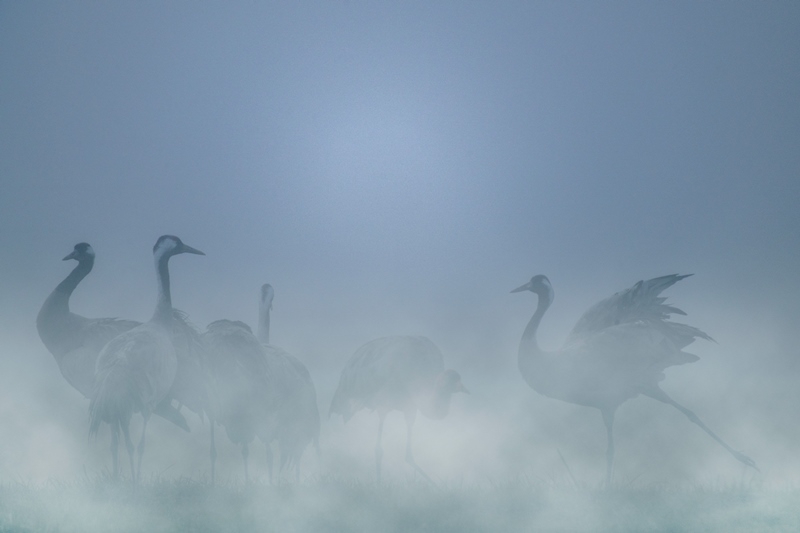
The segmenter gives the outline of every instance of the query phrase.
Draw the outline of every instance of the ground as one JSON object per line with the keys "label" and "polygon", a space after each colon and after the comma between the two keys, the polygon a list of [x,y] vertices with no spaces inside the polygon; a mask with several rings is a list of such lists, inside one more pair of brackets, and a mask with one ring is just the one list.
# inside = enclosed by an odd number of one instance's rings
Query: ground
{"label": "ground", "polygon": [[260,531],[267,532],[491,532],[500,531],[575,532],[718,531],[723,532],[800,531],[799,489],[770,489],[753,486],[699,486],[684,488],[621,486],[609,488],[583,487],[519,479],[503,483],[488,482],[485,486],[431,486],[416,480],[382,485],[339,479],[307,479],[297,485],[285,483],[274,486],[259,482],[248,485],[223,483],[213,487],[204,480],[182,479],[150,479],[135,487],[129,481],[114,482],[103,476],[70,482],[52,482],[35,486],[17,482],[0,484],[0,532],[48,531],[53,532],[147,531],[152,532]]}

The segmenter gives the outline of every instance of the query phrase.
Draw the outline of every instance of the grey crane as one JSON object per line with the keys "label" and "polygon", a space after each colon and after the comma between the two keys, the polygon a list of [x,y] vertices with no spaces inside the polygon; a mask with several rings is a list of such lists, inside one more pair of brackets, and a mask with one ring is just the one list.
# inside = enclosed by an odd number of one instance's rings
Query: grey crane
{"label": "grey crane", "polygon": [[212,402],[211,439],[211,475],[213,484],[215,477],[216,449],[214,431],[215,422],[221,424],[232,442],[240,447],[244,467],[245,481],[249,481],[248,466],[249,446],[258,434],[270,432],[274,424],[272,382],[263,348],[248,326],[242,322],[222,319],[209,324],[202,337],[206,353]]}
{"label": "grey crane", "polygon": [[[76,260],[78,263],[70,273],[52,292],[44,302],[37,317],[37,330],[40,338],[55,359],[64,378],[86,398],[90,398],[94,381],[96,360],[101,350],[111,339],[141,324],[136,321],[113,318],[102,318],[90,319],[71,312],[69,304],[70,297],[79,283],[92,271],[95,259],[95,251],[86,241],[75,245],[73,251],[62,260]],[[183,416],[168,401],[164,401],[156,407],[154,413],[172,422],[188,432],[189,428]]]}
{"label": "grey crane", "polygon": [[510,292],[530,291],[538,296],[537,308],[523,333],[518,352],[518,363],[521,374],[530,387],[545,396],[600,410],[607,432],[607,465],[605,481],[607,486],[611,483],[614,458],[613,422],[616,410],[622,403],[641,394],[675,407],[745,465],[757,468],[752,459],[733,449],[705,425],[693,412],[676,402],[660,388],[659,383],[665,377],[663,372],[667,367],[698,361],[698,357],[682,350],[696,339],[713,340],[707,334],[694,327],[668,320],[671,314],[686,315],[680,309],[666,304],[660,293],[689,275],[669,275],[642,281],[597,303],[580,318],[561,350],[552,352],[541,351],[537,341],[537,331],[542,318],[554,299],[554,292],[548,277],[536,274],[530,281]]}
{"label": "grey crane", "polygon": [[[141,462],[144,450],[146,429],[150,414],[168,396],[176,374],[178,364],[176,350],[172,340],[174,315],[171,299],[168,262],[172,256],[183,253],[206,254],[183,243],[179,238],[171,235],[163,235],[157,241],[153,249],[158,285],[158,296],[155,311],[150,320],[123,333],[111,340],[102,350],[97,359],[94,384],[89,408],[90,416],[90,434],[95,434],[103,421],[110,425],[112,436],[112,457],[114,478],[119,477],[118,451],[119,431],[123,433],[130,462],[132,480],[138,480],[141,474]],[[129,425],[132,415],[138,412],[143,416],[144,422],[138,448],[138,465],[134,469],[133,446],[129,432]]]}
{"label": "grey crane", "polygon": [[262,343],[273,384],[273,391],[275,402],[275,421],[274,430],[269,433],[261,433],[260,438],[267,445],[270,480],[272,479],[272,455],[270,447],[272,439],[277,441],[281,459],[280,469],[292,465],[295,470],[295,479],[299,482],[300,470],[300,460],[307,446],[313,442],[319,455],[320,418],[315,387],[307,368],[299,359],[282,349],[270,344],[270,313],[274,296],[274,288],[269,284],[264,284],[261,289],[259,307],[258,339]]}
{"label": "grey crane", "polygon": [[345,423],[359,410],[366,408],[377,411],[379,418],[378,435],[376,445],[376,478],[380,484],[382,455],[381,439],[385,417],[390,411],[398,410],[404,413],[407,428],[406,461],[427,480],[432,483],[431,479],[415,462],[412,450],[412,428],[418,411],[430,419],[443,419],[448,413],[452,394],[459,392],[468,393],[456,371],[451,369],[445,370],[441,352],[435,344],[424,336],[393,336],[376,339],[360,347],[351,357],[343,369],[329,412],[341,414]]}

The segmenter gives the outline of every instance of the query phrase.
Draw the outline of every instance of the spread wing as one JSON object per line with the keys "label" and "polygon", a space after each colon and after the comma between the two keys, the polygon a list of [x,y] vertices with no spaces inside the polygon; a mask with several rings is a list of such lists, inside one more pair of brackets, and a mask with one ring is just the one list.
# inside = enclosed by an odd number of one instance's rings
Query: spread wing
{"label": "spread wing", "polygon": [[660,293],[674,284],[691,275],[678,275],[674,274],[637,282],[634,286],[613,295],[597,303],[583,314],[568,337],[567,345],[578,344],[608,328],[625,324],[643,323],[652,325],[673,338],[674,342],[682,348],[690,343],[697,337],[712,340],[709,336],[697,328],[668,321],[670,314],[686,315],[684,311],[665,303],[667,297],[661,297]]}

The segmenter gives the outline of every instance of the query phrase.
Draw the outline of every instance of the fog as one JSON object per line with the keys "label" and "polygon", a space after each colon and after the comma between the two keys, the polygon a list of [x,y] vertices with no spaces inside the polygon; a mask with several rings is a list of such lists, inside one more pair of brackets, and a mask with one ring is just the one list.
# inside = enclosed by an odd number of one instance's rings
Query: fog
{"label": "fog", "polygon": [[[0,482],[69,479],[110,468],[108,427],[89,440],[87,401],[67,384],[36,332],[35,317],[45,298],[75,265],[60,259],[84,240],[98,253],[93,271],[74,292],[70,308],[81,316],[149,319],[157,296],[151,250],[159,234],[175,234],[207,256],[179,256],[170,261],[173,303],[199,328],[220,317],[256,324],[260,284],[275,286],[271,341],[304,361],[315,383],[322,417],[321,456],[305,452],[302,478],[329,476],[373,480],[376,415],[363,410],[347,424],[326,415],[343,365],[368,340],[387,335],[424,335],[433,340],[473,394],[455,396],[445,420],[417,419],[414,438],[416,462],[440,483],[484,485],[518,477],[599,484],[605,472],[605,431],[599,411],[545,398],[523,382],[516,361],[519,338],[536,305],[535,295],[508,293],[538,273],[550,277],[556,297],[538,337],[544,349],[558,349],[583,311],[601,299],[644,279],[672,273],[695,273],[666,291],[669,301],[689,314],[679,319],[709,333],[717,343],[698,341],[689,348],[701,361],[667,370],[663,390],[694,411],[723,439],[755,460],[761,473],[745,468],[677,410],[640,396],[617,411],[615,480],[680,486],[751,479],[769,486],[796,486],[800,477],[797,443],[800,238],[800,106],[800,7],[796,3],[360,2],[290,3],[0,2],[0,275]],[[185,410],[191,434],[153,417],[143,467],[145,476],[208,478],[208,425]],[[404,461],[405,431],[402,415],[390,413],[383,436],[385,476],[396,481],[415,477]],[[218,431],[221,479],[243,480],[238,450]],[[266,477],[264,446],[252,446],[253,476]]]}

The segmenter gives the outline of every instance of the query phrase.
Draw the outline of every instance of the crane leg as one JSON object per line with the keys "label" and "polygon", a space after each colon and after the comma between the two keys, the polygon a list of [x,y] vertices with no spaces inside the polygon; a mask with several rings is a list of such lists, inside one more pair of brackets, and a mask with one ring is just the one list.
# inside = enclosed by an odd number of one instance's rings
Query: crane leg
{"label": "crane leg", "polygon": [[382,460],[383,452],[381,445],[381,441],[384,422],[387,413],[383,412],[379,412],[379,424],[377,440],[375,453],[376,461],[376,473],[377,483],[380,484],[381,480],[381,464]]}
{"label": "crane leg", "polygon": [[414,459],[412,449],[412,431],[416,416],[416,410],[405,411],[405,417],[407,428],[406,458],[406,462],[410,464],[423,478],[434,486],[437,486],[434,482],[417,464]]}
{"label": "crane leg", "polygon": [[608,488],[611,484],[615,451],[614,446],[613,431],[613,427],[615,412],[614,410],[601,410],[604,422],[607,432],[607,448],[606,452],[607,466],[605,482],[605,486]]}
{"label": "crane leg", "polygon": [[215,483],[215,465],[217,457],[217,452],[215,444],[215,422],[212,418],[210,421],[210,451],[211,473],[211,485],[213,486]]}
{"label": "crane leg", "polygon": [[698,426],[730,453],[739,461],[746,465],[751,467],[760,472],[754,461],[747,456],[737,451],[732,448],[704,424],[695,413],[676,402],[660,388],[656,388],[644,392],[645,395],[662,402],[671,405],[684,414],[690,421]]}
{"label": "crane leg", "polygon": [[273,454],[271,443],[267,442],[266,445],[266,453],[267,459],[268,475],[269,483],[272,484],[273,482],[273,463],[274,459]]}
{"label": "crane leg", "polygon": [[147,424],[149,420],[149,415],[143,415],[144,420],[143,424],[141,437],[137,449],[138,454],[136,479],[138,482],[141,478],[141,466],[145,445],[145,439]]}
{"label": "crane leg", "polygon": [[249,447],[247,443],[243,443],[241,447],[241,453],[243,462],[244,470],[245,484],[249,483],[248,466]]}
{"label": "crane leg", "polygon": [[134,483],[136,479],[134,464],[134,447],[130,435],[129,426],[130,420],[128,420],[119,422],[125,441],[126,448],[128,455],[130,464],[131,474],[131,479]]}
{"label": "crane leg", "polygon": [[118,480],[119,474],[118,448],[119,442],[119,424],[115,421],[110,424],[111,430],[111,448],[113,476],[113,480]]}

